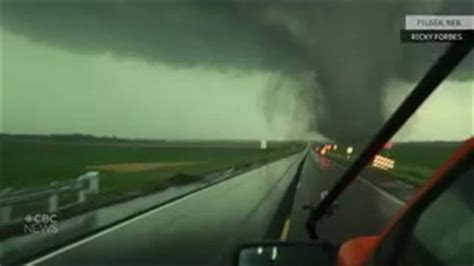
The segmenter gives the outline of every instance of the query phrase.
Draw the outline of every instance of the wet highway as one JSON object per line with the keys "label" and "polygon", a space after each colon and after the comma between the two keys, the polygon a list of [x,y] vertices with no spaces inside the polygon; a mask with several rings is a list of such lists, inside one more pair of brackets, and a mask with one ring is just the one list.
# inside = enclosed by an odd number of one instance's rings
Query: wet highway
{"label": "wet highway", "polygon": [[[146,214],[96,234],[35,259],[31,263],[44,265],[230,265],[233,251],[241,243],[256,241],[268,238],[268,229],[273,226],[276,218],[281,219],[281,240],[308,240],[304,224],[308,214],[308,210],[303,210],[303,205],[319,203],[320,199],[320,192],[330,189],[343,172],[344,168],[327,159],[309,152],[305,159],[296,191],[296,195],[292,195],[292,204],[286,215],[275,215],[284,203],[288,201],[288,189],[294,178],[301,155],[293,156],[246,173],[160,207]],[[324,239],[337,244],[352,237],[377,233],[403,204],[403,200],[387,192],[382,186],[389,188],[398,186],[396,181],[373,176],[364,172],[339,200],[338,207],[333,215],[324,219],[318,226],[318,233]],[[411,193],[405,185],[396,189],[406,190],[403,194]]]}
{"label": "wet highway", "polygon": [[273,218],[276,209],[293,177],[296,166],[301,156],[297,155],[268,165],[216,185],[156,209],[144,216],[135,218],[120,226],[97,234],[36,259],[30,262],[35,264],[82,265],[229,265],[233,250],[239,243],[262,239]]}
{"label": "wet highway", "polygon": [[[317,226],[317,232],[322,239],[338,244],[352,237],[375,234],[380,231],[395,212],[404,204],[404,200],[394,196],[386,189],[391,188],[401,191],[403,195],[412,194],[414,190],[410,187],[399,183],[395,180],[373,175],[371,171],[364,171],[344,193],[338,201],[337,207],[333,215],[325,217]],[[310,153],[305,162],[302,173],[301,180],[296,196],[290,219],[290,227],[287,240],[310,240],[304,226],[310,210],[304,210],[304,205],[311,205],[316,206],[321,200],[321,192],[329,190],[343,173],[345,168],[326,158]]]}

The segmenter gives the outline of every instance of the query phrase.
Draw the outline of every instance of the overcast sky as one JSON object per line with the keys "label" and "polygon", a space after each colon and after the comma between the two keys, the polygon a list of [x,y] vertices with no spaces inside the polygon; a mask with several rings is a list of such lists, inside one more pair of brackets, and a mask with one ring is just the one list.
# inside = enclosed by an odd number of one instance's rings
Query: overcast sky
{"label": "overcast sky", "polygon": [[32,42],[4,31],[2,64],[3,70],[2,87],[3,131],[10,133],[85,133],[97,135],[113,135],[125,137],[150,138],[175,138],[182,139],[207,138],[242,139],[300,137],[313,136],[304,132],[304,122],[294,121],[283,114],[271,124],[267,123],[259,107],[259,97],[269,77],[269,73],[259,72],[250,73],[222,72],[196,67],[189,69],[179,69],[156,63],[151,64],[136,60],[113,58],[110,54],[94,55],[80,55]]}
{"label": "overcast sky", "polygon": [[[83,133],[136,138],[205,139],[304,138],[317,136],[305,130],[307,114],[302,113],[296,117],[286,108],[270,125],[259,106],[259,99],[268,82],[271,73],[263,71],[245,73],[229,70],[222,72],[207,68],[197,67],[181,69],[157,62],[149,63],[136,59],[115,57],[107,53],[97,54],[81,54],[35,42],[3,30],[1,62],[2,62],[1,105],[2,132],[11,133],[47,134],[52,133]],[[414,139],[464,139],[473,134],[473,107],[474,95],[472,81],[446,81],[396,138],[405,140]],[[411,88],[412,84],[393,82],[386,88],[385,109],[389,112],[396,106]],[[288,95],[288,102],[292,105],[292,100]]]}

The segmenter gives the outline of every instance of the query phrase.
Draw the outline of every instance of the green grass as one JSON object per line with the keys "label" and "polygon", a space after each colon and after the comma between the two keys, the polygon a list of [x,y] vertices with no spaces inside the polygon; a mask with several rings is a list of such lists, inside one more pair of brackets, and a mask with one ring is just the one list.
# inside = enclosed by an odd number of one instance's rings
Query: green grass
{"label": "green grass", "polygon": [[275,158],[303,148],[297,145],[287,146],[281,145],[277,148],[264,150],[246,147],[192,147],[152,146],[138,145],[128,142],[124,145],[117,145],[117,143],[91,143],[68,141],[55,141],[54,137],[39,141],[20,137],[0,138],[0,189],[4,187],[24,188],[47,184],[53,181],[70,180],[87,171],[87,166],[94,165],[133,162],[184,162],[195,161],[202,162],[197,164],[136,173],[120,174],[104,172],[103,184],[107,190],[126,189],[131,190],[158,182],[179,173],[198,175],[233,166],[259,160]]}
{"label": "green grass", "polygon": [[[251,143],[202,143],[194,142],[178,143],[111,139],[77,136],[48,137],[44,136],[22,136],[0,135],[0,191],[7,187],[12,187],[16,189],[46,185],[53,181],[62,181],[75,179],[81,174],[87,171],[88,166],[121,163],[196,162],[191,164],[132,172],[100,171],[100,193],[96,195],[89,195],[86,202],[73,207],[59,210],[58,214],[63,220],[84,212],[124,201],[166,189],[170,187],[201,181],[206,174],[231,168],[241,169],[276,160],[304,150],[304,146],[300,143],[275,143],[265,150],[259,149],[257,142]],[[46,211],[46,200],[27,203],[15,208],[13,213],[14,217],[22,217],[30,212]],[[21,222],[3,226],[0,230],[0,240],[24,233]],[[77,193],[62,193],[59,198],[62,203],[67,202],[72,203],[77,201]]]}
{"label": "green grass", "polygon": [[[402,181],[417,186],[422,185],[449,157],[461,144],[461,142],[408,142],[406,143],[396,143],[391,150],[384,150],[381,154],[395,160],[396,161],[394,169],[389,171]],[[348,160],[344,158],[345,155],[338,153],[336,154],[340,156],[334,159],[348,163]],[[359,154],[354,154],[351,160],[352,162]]]}
{"label": "green grass", "polygon": [[411,143],[400,143],[395,145],[394,148],[389,151],[383,153],[394,159],[399,163],[403,165],[407,165],[416,166],[417,169],[428,169],[432,170],[437,168],[448,159],[448,157],[462,144],[459,142],[415,142]]}
{"label": "green grass", "polygon": [[383,154],[395,160],[396,164],[395,168],[392,172],[403,181],[418,186],[424,183],[449,157],[461,144],[460,142],[414,142],[412,143],[400,143],[395,145],[394,148],[389,151],[385,151]]}

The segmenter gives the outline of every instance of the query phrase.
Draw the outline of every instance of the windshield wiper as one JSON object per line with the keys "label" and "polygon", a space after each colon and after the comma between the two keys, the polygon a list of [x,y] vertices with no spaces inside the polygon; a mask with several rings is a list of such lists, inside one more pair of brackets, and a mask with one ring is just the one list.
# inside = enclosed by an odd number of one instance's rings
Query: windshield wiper
{"label": "windshield wiper", "polygon": [[306,222],[306,229],[311,239],[318,239],[316,226],[319,219],[323,217],[336,200],[355,179],[366,166],[382,149],[384,144],[388,142],[439,85],[455,68],[470,51],[473,45],[473,38],[470,34],[467,40],[460,42],[456,42],[451,44],[437,61],[428,71],[422,79],[389,119],[382,127],[365,149],[355,161],[345,172],[339,180],[331,189],[327,195],[316,208],[312,209]]}

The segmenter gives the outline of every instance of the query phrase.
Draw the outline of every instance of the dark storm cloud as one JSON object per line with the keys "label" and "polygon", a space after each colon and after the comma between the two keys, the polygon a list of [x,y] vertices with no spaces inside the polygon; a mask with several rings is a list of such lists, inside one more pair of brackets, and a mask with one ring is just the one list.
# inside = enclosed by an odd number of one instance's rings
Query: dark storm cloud
{"label": "dark storm cloud", "polygon": [[284,26],[259,24],[252,20],[253,12],[243,12],[252,10],[232,2],[224,4],[216,2],[198,1],[187,2],[153,1],[123,1],[119,0],[101,1],[35,1],[15,0],[6,2],[3,22],[7,29],[27,36],[33,40],[64,48],[79,53],[100,53],[109,52],[117,56],[134,57],[151,62],[156,61],[179,67],[190,67],[201,65],[220,67],[281,69],[299,67],[304,60],[302,48],[285,32]]}
{"label": "dark storm cloud", "polygon": [[[132,1],[126,0],[92,1],[44,1],[10,0],[5,2],[2,23],[7,30],[27,36],[31,40],[85,54],[110,53],[118,57],[136,58],[150,62],[159,62],[178,67],[204,66],[219,69],[260,70],[275,71],[286,77],[297,79],[304,77],[305,81],[295,94],[313,112],[312,128],[336,140],[354,141],[370,136],[384,121],[382,109],[383,88],[387,81],[393,78],[416,82],[444,48],[439,45],[399,44],[399,31],[403,26],[404,14],[443,13],[472,13],[472,5],[468,1],[447,5],[447,2],[432,1],[428,4],[413,4],[403,1],[300,1],[272,2],[238,1]],[[270,82],[271,87],[266,90],[264,110],[272,111],[273,94],[281,89],[281,82]],[[471,79],[472,57],[464,63],[464,71],[457,71],[457,79]]]}
{"label": "dark storm cloud", "polygon": [[[384,86],[392,79],[398,79],[408,82],[417,82],[444,50],[446,45],[434,44],[402,44],[399,40],[399,32],[404,26],[404,15],[409,14],[470,14],[473,5],[467,2],[447,5],[447,2],[433,1],[415,4],[401,1],[381,1],[377,2],[357,1],[344,1],[320,2],[316,4],[278,7],[274,5],[267,9],[274,21],[288,26],[289,30],[305,48],[307,56],[310,60],[315,77],[311,86],[306,85],[298,88],[296,95],[311,108],[314,116],[312,128],[334,139],[347,142],[366,140],[380,127],[385,119],[383,114]],[[473,58],[472,53],[449,79],[472,80],[472,69]],[[273,81],[274,87],[268,90],[267,98],[271,99],[272,92],[284,89],[281,83]]]}

